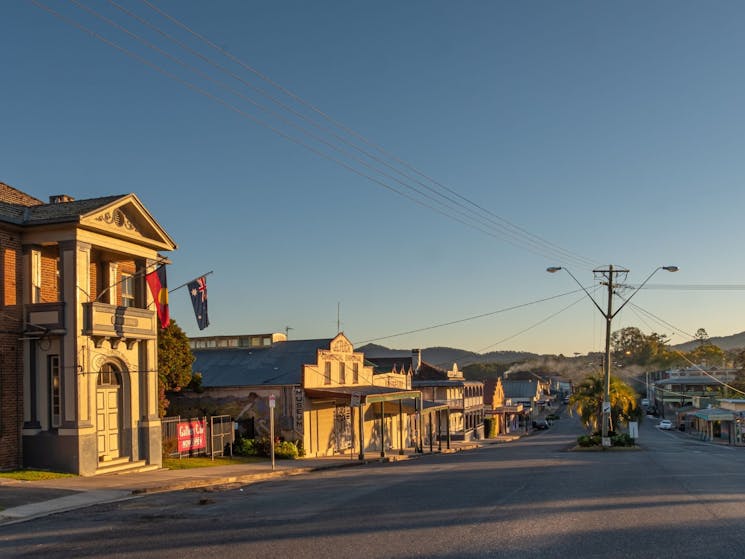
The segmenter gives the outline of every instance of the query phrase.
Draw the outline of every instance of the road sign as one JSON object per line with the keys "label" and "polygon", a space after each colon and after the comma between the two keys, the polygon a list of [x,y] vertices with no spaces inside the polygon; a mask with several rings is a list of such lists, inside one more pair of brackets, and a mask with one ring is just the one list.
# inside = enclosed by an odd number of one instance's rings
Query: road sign
{"label": "road sign", "polygon": [[351,396],[351,407],[360,407],[361,403],[361,394],[357,393],[353,393]]}

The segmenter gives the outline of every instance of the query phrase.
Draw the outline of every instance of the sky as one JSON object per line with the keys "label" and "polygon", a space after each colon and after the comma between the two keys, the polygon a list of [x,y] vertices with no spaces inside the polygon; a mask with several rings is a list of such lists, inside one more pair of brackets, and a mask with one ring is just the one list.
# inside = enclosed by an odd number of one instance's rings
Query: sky
{"label": "sky", "polygon": [[[172,288],[208,272],[210,327],[199,332],[185,289],[170,294],[171,314],[189,336],[288,332],[290,339],[331,338],[340,328],[356,346],[372,341],[393,348],[448,346],[479,352],[510,350],[570,355],[603,349],[606,319],[588,295],[605,311],[607,292],[592,272],[610,265],[630,270],[618,295],[627,297],[660,266],[678,265],[675,275],[659,270],[613,319],[613,331],[632,325],[683,344],[701,327],[712,337],[743,332],[745,205],[745,72],[745,5],[741,2],[641,1],[617,2],[348,1],[14,0],[0,3],[0,70],[0,180],[43,200],[60,192],[79,199],[134,192],[179,246],[169,257],[168,282]],[[549,266],[561,266],[570,272],[545,273]]]}

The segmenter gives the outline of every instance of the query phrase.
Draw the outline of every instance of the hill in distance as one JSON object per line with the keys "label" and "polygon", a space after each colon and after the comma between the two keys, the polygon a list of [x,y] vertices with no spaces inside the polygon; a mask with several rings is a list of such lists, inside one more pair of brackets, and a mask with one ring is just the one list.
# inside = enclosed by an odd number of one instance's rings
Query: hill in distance
{"label": "hill in distance", "polygon": [[[498,351],[481,354],[465,350],[446,347],[430,347],[421,349],[422,360],[430,364],[448,368],[457,363],[459,368],[476,363],[511,363],[524,361],[539,356],[533,353],[514,351]],[[354,349],[372,357],[399,357],[411,355],[411,350],[392,349],[376,344],[368,344]]]}
{"label": "hill in distance", "polygon": [[[708,342],[726,351],[745,348],[745,332],[740,333],[727,336],[709,337]],[[690,351],[696,348],[700,343],[696,340],[687,342],[673,346],[672,347],[680,351]]]}

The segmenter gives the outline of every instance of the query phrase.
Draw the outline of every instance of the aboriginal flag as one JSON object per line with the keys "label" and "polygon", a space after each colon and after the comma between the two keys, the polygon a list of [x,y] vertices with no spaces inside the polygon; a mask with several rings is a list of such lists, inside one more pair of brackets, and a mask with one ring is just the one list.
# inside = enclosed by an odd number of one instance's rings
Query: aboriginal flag
{"label": "aboriginal flag", "polygon": [[165,265],[160,265],[157,269],[145,276],[146,281],[150,288],[156,307],[158,317],[162,328],[166,328],[170,322],[168,299],[168,294],[166,276],[166,270]]}
{"label": "aboriginal flag", "polygon": [[188,290],[191,297],[197,323],[200,330],[202,330],[209,326],[207,296],[206,278],[202,276],[188,283]]}

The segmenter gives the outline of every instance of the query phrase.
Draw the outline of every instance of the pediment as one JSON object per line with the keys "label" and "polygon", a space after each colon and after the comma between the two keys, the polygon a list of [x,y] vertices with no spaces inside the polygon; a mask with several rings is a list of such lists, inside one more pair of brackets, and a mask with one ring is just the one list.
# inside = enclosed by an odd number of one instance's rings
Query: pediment
{"label": "pediment", "polygon": [[87,229],[160,250],[170,251],[175,249],[176,245],[170,237],[146,209],[135,194],[128,194],[103,207],[99,208],[81,216],[80,225]]}

